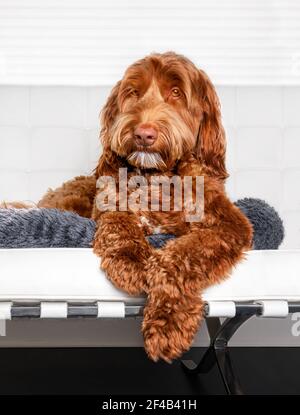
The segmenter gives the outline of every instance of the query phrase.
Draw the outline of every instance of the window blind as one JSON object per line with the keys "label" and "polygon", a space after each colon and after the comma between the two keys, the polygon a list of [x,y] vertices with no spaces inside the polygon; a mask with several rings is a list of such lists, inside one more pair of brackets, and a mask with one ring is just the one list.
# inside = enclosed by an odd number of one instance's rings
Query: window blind
{"label": "window blind", "polygon": [[294,0],[126,0],[0,0],[0,84],[93,85],[111,85],[122,76],[123,71],[131,62],[153,51],[161,52],[171,50],[184,54],[207,72],[216,84],[254,85],[267,84],[279,85],[300,84],[300,1]]}

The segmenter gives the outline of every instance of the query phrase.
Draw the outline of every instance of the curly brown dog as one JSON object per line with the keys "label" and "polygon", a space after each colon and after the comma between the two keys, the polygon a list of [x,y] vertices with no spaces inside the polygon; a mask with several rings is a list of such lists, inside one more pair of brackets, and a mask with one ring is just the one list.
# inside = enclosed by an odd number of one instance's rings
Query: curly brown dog
{"label": "curly brown dog", "polygon": [[[115,85],[102,112],[102,125],[101,136],[103,151],[94,175],[90,177],[80,177],[65,184],[57,190],[48,192],[38,205],[42,207],[53,207],[75,211],[81,215],[94,218],[98,224],[94,244],[94,252],[102,258],[101,265],[115,285],[131,294],[146,292],[148,296],[142,327],[146,351],[153,360],[163,359],[169,361],[179,356],[190,347],[203,315],[202,291],[207,287],[223,280],[251,245],[252,235],[251,225],[239,209],[230,202],[225,193],[224,182],[227,176],[224,159],[225,153],[225,136],[221,121],[219,102],[214,88],[207,75],[186,58],[170,52],[163,54],[153,54],[135,63],[127,69],[123,79]],[[174,208],[167,211],[161,210],[161,193],[156,191],[158,210],[137,211],[130,209],[122,212],[119,199],[116,211],[102,211],[97,204],[95,196],[97,178],[105,176],[113,177],[118,186],[119,168],[127,168],[128,181],[135,175],[142,175],[148,184],[153,176],[179,177],[181,181],[186,176],[204,176],[204,214],[200,221],[187,222],[186,218],[188,207],[179,212]],[[178,238],[169,241],[162,249],[153,249],[144,236],[154,233],[158,228],[160,233],[174,233]],[[175,204],[174,191],[171,199]],[[192,192],[195,200],[195,185]]]}

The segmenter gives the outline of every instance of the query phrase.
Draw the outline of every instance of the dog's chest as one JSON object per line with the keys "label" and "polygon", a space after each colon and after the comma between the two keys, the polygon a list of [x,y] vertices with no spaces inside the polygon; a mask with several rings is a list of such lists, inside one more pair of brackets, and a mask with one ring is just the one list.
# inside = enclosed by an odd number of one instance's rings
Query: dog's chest
{"label": "dog's chest", "polygon": [[182,203],[182,196],[181,191],[175,191],[176,184],[180,187],[181,178],[177,175],[177,180],[170,182],[170,176],[140,176],[128,175],[128,206],[130,210],[135,212],[139,221],[139,225],[147,235],[165,233],[171,233],[175,235],[180,235],[186,232],[189,225],[186,220],[185,213]]}
{"label": "dog's chest", "polygon": [[139,225],[144,231],[145,235],[162,234],[172,234],[176,236],[179,236],[187,232],[190,223],[186,222],[184,214],[181,212],[158,212],[140,211],[135,213],[138,217]]}

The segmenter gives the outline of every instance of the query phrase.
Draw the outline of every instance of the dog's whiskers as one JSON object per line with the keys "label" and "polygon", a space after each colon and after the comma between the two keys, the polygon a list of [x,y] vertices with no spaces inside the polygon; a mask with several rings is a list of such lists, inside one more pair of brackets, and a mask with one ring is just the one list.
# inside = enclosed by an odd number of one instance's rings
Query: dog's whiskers
{"label": "dog's whiskers", "polygon": [[153,168],[157,169],[166,168],[166,165],[163,160],[161,156],[158,152],[151,152],[135,151],[127,158],[128,162],[138,167],[145,168]]}

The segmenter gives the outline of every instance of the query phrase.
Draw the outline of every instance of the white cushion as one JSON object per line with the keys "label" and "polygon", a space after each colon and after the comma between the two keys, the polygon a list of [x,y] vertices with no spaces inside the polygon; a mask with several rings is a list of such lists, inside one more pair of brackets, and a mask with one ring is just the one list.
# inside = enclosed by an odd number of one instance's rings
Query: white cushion
{"label": "white cushion", "polygon": [[[93,254],[92,249],[70,248],[48,248],[46,249],[0,249],[0,301],[54,301],[61,300],[73,302],[112,301],[122,301],[128,304],[140,304],[145,301],[143,296],[133,297],[115,288],[100,269],[100,259]],[[300,250],[272,250],[268,251],[251,251],[246,255],[247,259],[237,265],[229,279],[206,290],[203,297],[207,301],[243,301],[277,299],[293,301],[300,300]]]}
{"label": "white cushion", "polygon": [[238,264],[233,271],[230,277],[218,285],[211,287],[205,291],[204,298],[207,301],[247,301],[268,299],[273,300],[281,300],[296,301],[300,300],[300,250],[261,250],[259,251],[249,251],[246,256],[246,259]]}

